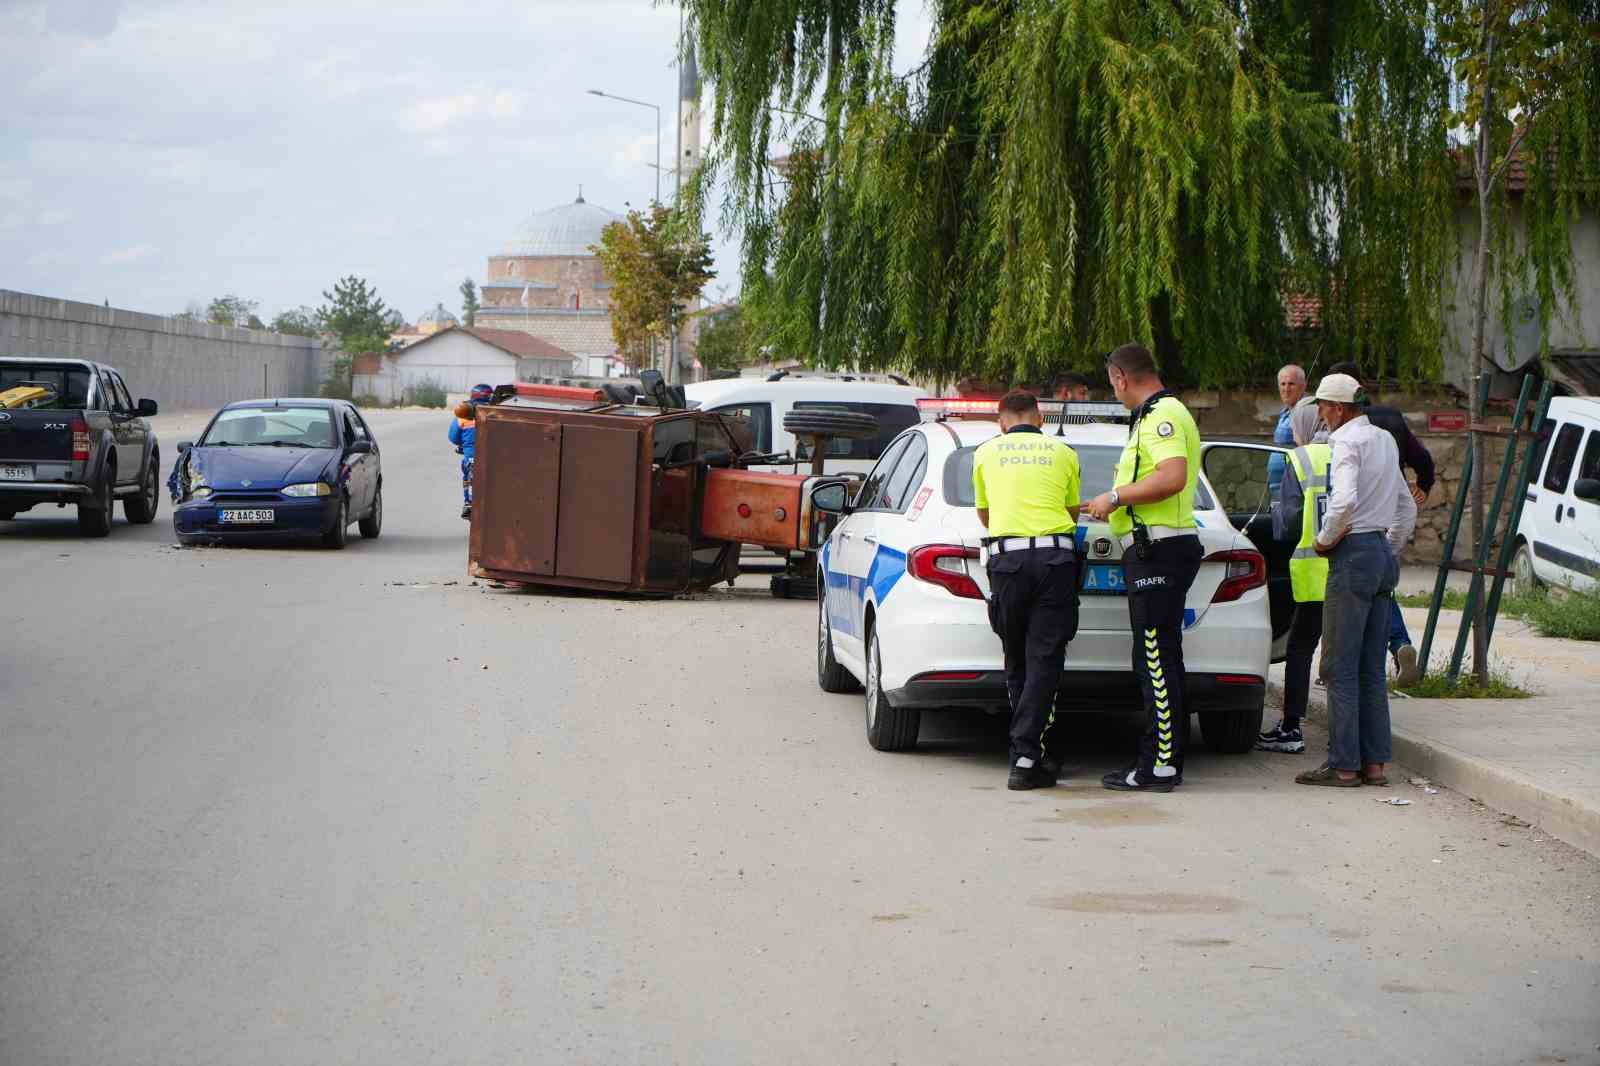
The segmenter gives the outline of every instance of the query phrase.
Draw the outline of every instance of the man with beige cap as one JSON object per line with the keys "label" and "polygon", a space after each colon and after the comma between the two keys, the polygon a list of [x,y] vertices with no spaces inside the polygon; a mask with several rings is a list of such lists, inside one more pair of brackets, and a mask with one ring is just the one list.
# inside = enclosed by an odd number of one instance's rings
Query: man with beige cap
{"label": "man with beige cap", "polygon": [[1345,374],[1329,374],[1320,381],[1315,395],[1333,450],[1326,510],[1313,548],[1330,561],[1323,610],[1323,655],[1329,658],[1329,753],[1325,765],[1295,777],[1300,784],[1339,787],[1387,784],[1386,770],[1393,753],[1385,670],[1392,595],[1398,579],[1397,550],[1408,541],[1416,520],[1416,503],[1400,473],[1397,447],[1391,434],[1372,424],[1363,412],[1364,395],[1359,381]]}

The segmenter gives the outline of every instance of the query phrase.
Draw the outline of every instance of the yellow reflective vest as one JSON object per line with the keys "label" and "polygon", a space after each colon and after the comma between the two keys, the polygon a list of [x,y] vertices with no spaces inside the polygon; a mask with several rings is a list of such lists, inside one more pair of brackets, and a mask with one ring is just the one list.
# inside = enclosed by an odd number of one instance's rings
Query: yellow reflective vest
{"label": "yellow reflective vest", "polygon": [[1331,444],[1313,444],[1294,448],[1287,457],[1303,490],[1301,535],[1290,561],[1290,575],[1295,602],[1319,602],[1324,601],[1329,569],[1328,559],[1315,551],[1315,542],[1327,510],[1332,453]]}

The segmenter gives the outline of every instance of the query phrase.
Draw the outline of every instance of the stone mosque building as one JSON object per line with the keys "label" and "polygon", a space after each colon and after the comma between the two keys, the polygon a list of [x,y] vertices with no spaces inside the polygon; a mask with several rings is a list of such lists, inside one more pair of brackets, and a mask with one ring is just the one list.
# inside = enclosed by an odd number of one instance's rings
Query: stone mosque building
{"label": "stone mosque building", "polygon": [[599,243],[603,227],[624,217],[585,200],[580,192],[576,201],[533,214],[487,262],[487,276],[479,285],[481,306],[476,316],[477,327],[525,332],[575,356],[575,373],[590,373],[595,361],[618,355],[611,328],[610,299],[611,282],[590,247]]}

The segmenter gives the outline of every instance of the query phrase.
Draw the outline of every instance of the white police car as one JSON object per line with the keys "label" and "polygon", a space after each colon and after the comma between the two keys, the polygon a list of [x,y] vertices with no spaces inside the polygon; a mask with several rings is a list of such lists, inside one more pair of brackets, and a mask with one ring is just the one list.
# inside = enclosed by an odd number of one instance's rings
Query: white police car
{"label": "white police car", "polygon": [[[819,557],[818,680],[825,692],[865,690],[868,741],[879,750],[904,750],[916,744],[922,708],[976,708],[998,713],[1008,711],[1002,650],[986,613],[987,576],[979,556],[984,530],[975,513],[971,476],[974,450],[1000,430],[993,420],[963,420],[960,414],[993,416],[994,401],[919,400],[928,420],[901,433],[888,447],[841,517]],[[1280,449],[1254,444],[1213,443],[1205,447],[1195,512],[1206,556],[1188,597],[1184,643],[1188,709],[1199,714],[1202,734],[1213,751],[1249,751],[1261,726],[1267,671],[1287,632],[1292,600],[1287,593],[1287,552],[1270,543],[1266,469],[1269,457]],[[1069,647],[1057,707],[1064,710],[1137,712],[1141,705],[1132,669],[1133,647],[1118,543],[1105,524],[1086,521],[1077,531],[1088,560],[1077,635]],[[1083,500],[1108,490],[1128,430],[1121,406],[1040,403],[1081,461]],[[826,511],[844,495],[836,485],[830,502],[820,490],[813,503]],[[1254,535],[1277,561],[1270,595],[1268,557],[1243,529]],[[1067,407],[1073,415],[1107,420],[1061,425]]]}

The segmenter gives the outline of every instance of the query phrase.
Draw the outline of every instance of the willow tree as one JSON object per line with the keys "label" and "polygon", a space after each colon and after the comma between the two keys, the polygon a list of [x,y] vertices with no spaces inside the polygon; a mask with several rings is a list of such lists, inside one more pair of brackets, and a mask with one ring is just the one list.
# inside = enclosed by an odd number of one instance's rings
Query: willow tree
{"label": "willow tree", "polygon": [[[1457,257],[1455,125],[1459,51],[1447,30],[1456,0],[1145,0],[937,0],[934,36],[924,62],[902,78],[890,73],[895,5],[889,0],[684,0],[698,31],[701,68],[716,93],[712,141],[699,192],[724,182],[724,222],[744,234],[744,298],[762,338],[784,352],[829,363],[898,364],[938,376],[1038,377],[1046,369],[1093,364],[1097,353],[1132,336],[1152,344],[1179,380],[1224,383],[1268,372],[1282,345],[1281,296],[1295,290],[1322,296],[1322,354],[1359,359],[1370,374],[1430,378],[1441,368],[1443,293]],[[1559,282],[1571,259],[1547,240],[1534,274]],[[1596,0],[1543,0],[1539,7],[1593,8]]]}
{"label": "willow tree", "polygon": [[[1272,52],[1255,44],[1244,17],[1224,0],[1130,4],[1108,0],[942,0],[927,60],[906,78],[890,73],[894,5],[878,0],[687,0],[699,31],[702,67],[717,96],[710,159],[730,188],[727,219],[744,232],[744,292],[765,335],[778,349],[831,364],[902,365],[945,379],[968,374],[1035,378],[1068,364],[1091,365],[1104,350],[1133,337],[1151,344],[1178,379],[1214,383],[1269,358],[1281,330],[1279,290],[1301,260],[1311,260],[1317,175],[1331,168],[1338,147],[1330,102],[1291,83]],[[787,157],[776,171],[769,154],[781,146]]]}

